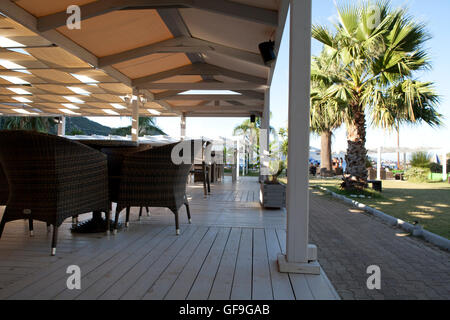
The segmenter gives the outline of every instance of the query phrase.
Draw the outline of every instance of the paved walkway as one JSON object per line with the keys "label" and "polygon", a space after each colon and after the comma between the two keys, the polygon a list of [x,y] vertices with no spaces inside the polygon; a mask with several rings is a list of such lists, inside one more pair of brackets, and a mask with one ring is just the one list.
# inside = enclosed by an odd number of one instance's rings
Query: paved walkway
{"label": "paved walkway", "polygon": [[[311,199],[310,232],[311,242],[318,246],[320,263],[342,299],[450,299],[450,253],[439,249],[419,239],[407,236],[403,230],[389,226],[380,220],[330,197],[321,195],[316,191],[312,191]],[[368,290],[366,284],[367,279],[366,268],[371,265],[378,265],[381,269],[381,290]]]}

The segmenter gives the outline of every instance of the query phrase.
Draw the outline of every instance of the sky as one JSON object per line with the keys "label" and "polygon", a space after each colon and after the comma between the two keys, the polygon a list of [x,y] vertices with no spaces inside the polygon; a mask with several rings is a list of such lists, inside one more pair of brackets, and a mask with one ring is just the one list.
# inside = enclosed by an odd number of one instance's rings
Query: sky
{"label": "sky", "polygon": [[[439,111],[444,117],[444,126],[440,128],[431,128],[426,125],[412,126],[403,126],[400,130],[400,143],[402,147],[415,148],[426,147],[432,149],[438,149],[447,148],[450,152],[450,82],[448,78],[450,71],[450,60],[449,56],[450,48],[450,0],[392,0],[392,7],[406,6],[415,20],[426,23],[428,32],[432,35],[432,39],[426,43],[426,47],[431,58],[432,70],[417,75],[417,80],[424,81],[431,81],[435,83],[437,93],[442,97]],[[277,129],[287,126],[288,112],[288,90],[289,46],[289,31],[286,27],[283,37],[271,88],[271,125]],[[231,137],[233,128],[246,119],[240,118],[187,118],[186,130],[188,136],[194,137],[203,136],[218,136]],[[332,26],[332,22],[336,17],[336,10],[334,0],[313,0],[313,24]],[[373,127],[369,125],[366,145],[368,149],[375,149],[380,146],[391,147],[396,147],[396,135]],[[180,136],[180,118],[157,118],[157,125],[169,135]],[[333,152],[345,151],[347,145],[345,127],[335,131],[333,139]],[[131,121],[129,118],[90,118],[103,124],[114,127],[130,125]],[[323,47],[314,39],[312,45],[312,55],[318,55]],[[320,148],[320,138],[311,134],[310,144],[314,147]]]}

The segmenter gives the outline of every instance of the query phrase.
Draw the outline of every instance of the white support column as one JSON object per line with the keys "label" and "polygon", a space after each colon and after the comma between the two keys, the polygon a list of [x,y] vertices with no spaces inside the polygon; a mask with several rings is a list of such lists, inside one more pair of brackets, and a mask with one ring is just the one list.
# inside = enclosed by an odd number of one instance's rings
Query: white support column
{"label": "white support column", "polygon": [[237,156],[238,153],[237,148],[237,141],[233,141],[233,162],[231,167],[232,169],[232,181],[234,184],[237,180],[238,175],[237,164],[238,163]]}
{"label": "white support column", "polygon": [[240,144],[239,140],[236,140],[236,179],[238,179],[240,175]]}
{"label": "white support column", "polygon": [[133,94],[136,98],[132,101],[132,141],[138,142],[139,136],[139,111],[140,103],[139,90],[133,88]]}
{"label": "white support column", "polygon": [[290,0],[290,56],[289,79],[289,134],[288,159],[289,163],[288,174],[287,199],[287,239],[286,256],[280,254],[278,261],[280,272],[289,272],[311,274],[320,274],[320,266],[317,261],[317,248],[313,245],[309,245],[309,177],[308,170],[310,125],[309,121],[310,103],[311,33],[311,22],[312,0]]}
{"label": "white support column", "polygon": [[181,141],[182,139],[183,141],[186,136],[186,117],[184,112],[181,117],[180,124],[180,133]]}
{"label": "white support column", "polygon": [[66,118],[65,116],[61,116],[59,119],[58,126],[58,136],[64,136],[66,132]]}
{"label": "white support column", "polygon": [[378,148],[377,161],[377,180],[381,180],[381,170],[382,154],[382,147],[380,147]]}
{"label": "white support column", "polygon": [[261,120],[261,133],[259,138],[260,140],[260,164],[261,168],[260,169],[262,177],[261,176],[261,181],[266,180],[268,172],[269,161],[270,143],[270,88],[265,90],[264,111]]}
{"label": "white support column", "polygon": [[442,163],[443,171],[443,181],[446,182],[447,180],[447,153],[445,149],[443,152],[442,160],[443,159]]}

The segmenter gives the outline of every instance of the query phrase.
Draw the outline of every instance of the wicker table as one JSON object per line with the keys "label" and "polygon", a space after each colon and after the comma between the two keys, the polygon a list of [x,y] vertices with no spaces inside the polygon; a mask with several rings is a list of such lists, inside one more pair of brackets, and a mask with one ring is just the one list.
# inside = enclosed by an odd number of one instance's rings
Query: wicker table
{"label": "wicker table", "polygon": [[[81,139],[75,141],[86,145],[102,152],[113,149],[122,150],[126,152],[127,149],[133,149],[138,147],[137,143],[133,141],[113,140],[87,140]],[[91,219],[82,222],[72,227],[72,232],[77,233],[95,233],[106,232],[108,223],[102,216],[102,213],[94,211]],[[114,178],[115,173],[108,169],[108,173],[110,180]],[[111,166],[111,159],[108,155],[108,168],[112,167]],[[110,227],[114,224],[110,223]]]}

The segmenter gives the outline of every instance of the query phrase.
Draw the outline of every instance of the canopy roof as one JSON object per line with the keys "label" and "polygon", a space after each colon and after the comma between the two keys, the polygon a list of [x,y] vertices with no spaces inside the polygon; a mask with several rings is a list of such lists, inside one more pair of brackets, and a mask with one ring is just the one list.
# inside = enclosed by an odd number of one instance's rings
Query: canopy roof
{"label": "canopy roof", "polygon": [[[0,113],[17,115],[21,112],[36,113],[40,115],[57,115],[61,114],[90,116],[131,115],[131,109],[125,96],[131,97],[133,90],[146,98],[146,102],[140,106],[140,115],[167,116],[245,116],[261,114],[264,108],[264,90],[270,85],[273,69],[264,64],[258,50],[258,44],[273,39],[276,43],[275,49],[278,53],[288,2],[279,0],[178,0],[174,1],[138,0],[17,0],[0,2],[0,10],[5,16],[0,21],[0,62],[7,61],[1,64],[0,77]],[[79,5],[81,9],[81,29],[70,30],[66,25],[68,15],[66,11],[69,5]],[[189,90],[215,90],[210,94],[190,94]]]}

